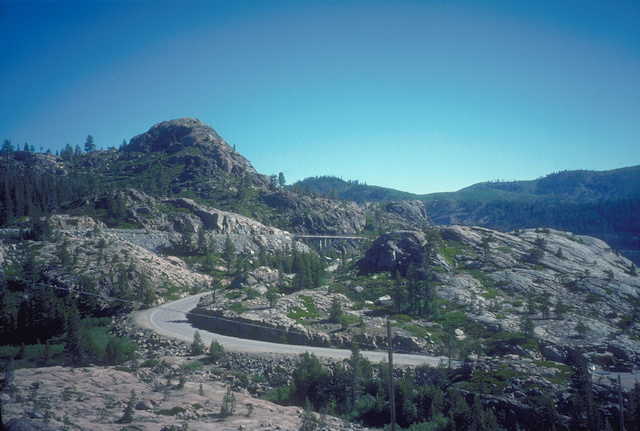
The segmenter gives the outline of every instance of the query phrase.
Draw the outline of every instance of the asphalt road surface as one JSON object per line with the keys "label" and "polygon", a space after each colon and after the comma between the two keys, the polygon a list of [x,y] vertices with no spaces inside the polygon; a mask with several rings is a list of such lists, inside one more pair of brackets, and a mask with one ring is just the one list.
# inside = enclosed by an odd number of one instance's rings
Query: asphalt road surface
{"label": "asphalt road surface", "polygon": [[[192,342],[196,329],[198,329],[206,346],[215,338],[227,351],[244,352],[256,354],[287,354],[296,355],[306,352],[312,353],[319,357],[324,357],[338,360],[348,358],[351,354],[350,350],[274,343],[234,337],[217,334],[193,327],[187,319],[186,314],[195,308],[201,296],[211,293],[206,292],[162,305],[158,307],[136,313],[134,320],[138,325],[152,330],[162,335],[187,342]],[[432,366],[438,366],[442,360],[446,364],[447,358],[414,354],[404,354],[394,353],[393,358],[394,364],[416,366],[426,364]],[[620,375],[622,386],[626,389],[632,389],[640,380],[640,374],[630,373],[604,373],[600,370],[592,375],[595,380],[606,378],[617,382],[617,376]],[[368,351],[362,350],[361,354],[374,362],[378,362],[389,357],[387,351]]]}
{"label": "asphalt road surface", "polygon": [[[224,346],[225,350],[258,354],[291,354],[296,355],[306,352],[312,353],[319,357],[325,357],[339,360],[350,357],[351,350],[308,346],[273,343],[216,334],[193,327],[187,320],[186,313],[195,308],[201,296],[211,294],[209,292],[189,297],[136,313],[134,320],[138,325],[152,330],[162,335],[187,342],[192,342],[196,328],[200,333],[204,342],[208,346],[214,338]],[[446,362],[446,358],[414,354],[405,354],[393,353],[393,364],[414,366],[426,364],[432,366],[436,366],[442,361]],[[387,351],[364,351],[360,353],[375,363],[388,358]]]}

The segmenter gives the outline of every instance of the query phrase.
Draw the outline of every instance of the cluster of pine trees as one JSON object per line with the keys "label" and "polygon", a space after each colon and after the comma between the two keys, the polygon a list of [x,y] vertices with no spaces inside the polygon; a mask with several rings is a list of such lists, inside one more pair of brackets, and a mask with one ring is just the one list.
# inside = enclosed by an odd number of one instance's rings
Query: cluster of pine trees
{"label": "cluster of pine trees", "polygon": [[[564,402],[556,403],[551,394],[543,388],[538,388],[519,401],[520,415],[515,415],[512,406],[492,400],[491,395],[500,395],[511,378],[519,376],[517,372],[503,369],[468,374],[461,370],[448,370],[444,367],[421,366],[414,369],[394,372],[394,399],[396,423],[400,429],[417,431],[490,430],[512,429],[529,430],[562,430],[573,429],[596,430],[619,428],[618,415],[608,416],[593,396],[591,379],[583,357],[577,353],[572,363],[572,375],[568,382],[568,395]],[[272,392],[272,398],[281,404],[303,406],[358,422],[366,426],[379,428],[388,427],[390,422],[389,371],[387,363],[372,364],[354,347],[348,360],[325,366],[313,354],[305,353],[300,355],[289,384]],[[640,386],[630,393],[625,416],[625,429],[640,429]]]}
{"label": "cluster of pine trees", "polygon": [[60,209],[64,204],[94,192],[96,185],[91,176],[79,178],[76,174],[72,173],[65,177],[56,176],[52,174],[28,168],[24,169],[10,163],[0,165],[0,212],[0,227],[7,227],[25,217],[38,220],[41,216],[51,214]]}
{"label": "cluster of pine trees", "polygon": [[[0,279],[0,339],[4,340],[0,359],[5,360],[10,358],[38,364],[69,363],[80,365],[90,362],[94,363],[117,364],[130,359],[137,346],[129,340],[117,338],[110,334],[111,318],[104,317],[96,295],[92,295],[91,280],[81,280],[78,292],[74,293],[65,288],[56,288],[46,282],[38,262],[35,250],[27,248],[20,268],[12,274],[4,274]],[[15,348],[19,348],[18,355],[14,354]]]}

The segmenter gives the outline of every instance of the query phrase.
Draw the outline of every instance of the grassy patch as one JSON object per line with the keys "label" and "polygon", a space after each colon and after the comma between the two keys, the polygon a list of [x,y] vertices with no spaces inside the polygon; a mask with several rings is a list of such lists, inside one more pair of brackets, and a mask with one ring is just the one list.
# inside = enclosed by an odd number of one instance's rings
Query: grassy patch
{"label": "grassy patch", "polygon": [[589,303],[594,303],[601,302],[602,300],[599,296],[592,293],[589,293],[586,298],[586,302]]}
{"label": "grassy patch", "polygon": [[165,281],[161,287],[159,295],[160,296],[165,299],[171,301],[175,300],[180,299],[180,294],[189,290],[183,287],[182,288],[174,285],[166,281]]}
{"label": "grassy patch", "polygon": [[428,338],[430,334],[425,328],[421,326],[408,324],[403,324],[405,325],[401,325],[402,329],[403,329],[409,332],[413,337],[420,338]]}
{"label": "grassy patch", "polygon": [[159,416],[160,415],[167,416],[174,416],[180,413],[185,413],[186,411],[187,410],[183,407],[177,406],[170,409],[162,409],[158,411]]}
{"label": "grassy patch", "polygon": [[396,314],[389,317],[390,320],[393,320],[399,323],[406,323],[412,321],[413,319],[409,316],[405,314]]}
{"label": "grassy patch", "polygon": [[477,370],[473,371],[472,375],[470,380],[459,384],[459,388],[469,390],[478,393],[487,393],[493,395],[501,395],[508,383],[510,378],[519,376],[520,374],[514,371],[506,369],[506,366],[502,366],[497,370],[482,371]]}
{"label": "grassy patch", "polygon": [[229,300],[235,300],[241,298],[243,295],[244,294],[240,291],[229,291],[225,293],[225,298]]}
{"label": "grassy patch", "polygon": [[304,306],[292,306],[286,316],[292,319],[299,323],[307,322],[314,319],[318,319],[319,315],[312,297],[305,295],[299,295],[298,298],[302,300]]}
{"label": "grassy patch", "polygon": [[475,256],[476,254],[472,248],[465,246],[460,243],[451,241],[444,241],[440,246],[440,254],[442,254],[449,264],[455,267],[456,263],[455,256],[463,254],[471,256]]}
{"label": "grassy patch", "polygon": [[488,300],[494,299],[501,295],[499,293],[499,292],[497,289],[493,288],[488,288],[481,296]]}
{"label": "grassy patch", "polygon": [[543,361],[535,360],[531,363],[537,366],[545,368],[551,368],[556,370],[554,377],[546,377],[547,380],[554,384],[559,385],[565,382],[569,377],[570,379],[573,373],[570,366],[563,364],[550,361]]}
{"label": "grassy patch", "polygon": [[203,369],[203,365],[201,362],[197,361],[192,361],[187,363],[182,367],[183,371],[188,372],[194,372],[199,371]]}
{"label": "grassy patch", "polygon": [[246,306],[240,302],[236,302],[229,304],[227,307],[228,310],[233,311],[238,314],[242,314],[244,312],[249,310],[249,307]]}

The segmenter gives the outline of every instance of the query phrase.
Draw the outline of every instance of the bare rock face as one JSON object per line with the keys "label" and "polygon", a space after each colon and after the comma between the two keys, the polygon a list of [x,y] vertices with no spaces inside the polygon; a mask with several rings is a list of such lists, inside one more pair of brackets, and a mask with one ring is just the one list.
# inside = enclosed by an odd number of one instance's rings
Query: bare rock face
{"label": "bare rock face", "polygon": [[[189,222],[196,225],[198,229],[203,228],[217,250],[222,251],[227,234],[231,237],[238,252],[244,251],[254,253],[258,252],[261,246],[268,251],[283,250],[287,247],[291,250],[294,242],[293,235],[286,231],[264,225],[254,219],[230,212],[198,204],[190,199],[182,198],[164,200],[173,207],[187,210],[192,216]],[[180,224],[184,222],[184,218],[173,217],[173,229],[179,232]],[[296,243],[298,249],[306,251],[308,247],[300,243]]]}
{"label": "bare rock face", "polygon": [[388,203],[385,210],[389,213],[407,221],[412,224],[417,226],[421,226],[429,228],[434,226],[432,220],[428,217],[424,203],[417,200],[407,200],[396,202],[393,201]]}
{"label": "bare rock face", "polygon": [[440,235],[442,243],[429,245],[422,233],[405,231],[386,234],[376,240],[358,263],[363,273],[399,270],[401,275],[411,263],[418,270],[426,251],[432,269],[429,281],[435,287],[439,297],[466,306],[468,316],[491,331],[522,332],[523,316],[529,316],[533,325],[532,334],[540,343],[540,352],[512,351],[508,353],[538,355],[552,361],[564,361],[570,351],[579,348],[588,354],[607,353],[620,363],[640,363],[640,323],[635,316],[639,314],[640,278],[633,263],[616,253],[604,242],[594,238],[546,229],[527,230],[504,233],[484,228],[459,226],[434,227],[434,237]]}
{"label": "bare rock face", "polygon": [[[478,227],[446,226],[438,229],[443,240],[458,244],[459,253],[453,256],[455,271],[435,274],[439,284],[438,291],[443,297],[474,306],[476,311],[470,317],[488,326],[496,326],[511,332],[520,330],[522,316],[529,313],[534,325],[534,334],[541,342],[541,352],[548,360],[561,360],[566,358],[568,350],[579,347],[590,353],[607,350],[620,361],[638,361],[640,325],[632,317],[637,311],[633,305],[640,296],[640,277],[633,275],[634,267],[629,260],[613,252],[607,244],[595,238],[545,229],[503,233]],[[528,309],[529,298],[534,301],[533,310]],[[478,279],[478,271],[483,271],[485,279]],[[584,332],[580,333],[577,328],[584,324]],[[565,310],[559,310],[559,303]]]}
{"label": "bare rock face", "polygon": [[231,147],[209,126],[194,118],[181,118],[160,123],[155,125],[145,133],[138,135],[131,139],[130,144],[124,148],[125,152],[148,154],[154,152],[164,152],[168,154],[176,153],[188,147],[196,147],[204,150],[201,155],[183,155],[169,159],[169,162],[191,165],[201,171],[220,171],[240,177],[251,176],[266,184],[269,180],[263,175],[259,175],[248,161]]}
{"label": "bare rock face", "polygon": [[251,287],[261,285],[276,284],[279,279],[279,271],[263,266],[247,272],[247,274],[236,277],[229,286],[229,288],[236,288]]}
{"label": "bare rock face", "polygon": [[417,269],[420,267],[427,244],[427,240],[422,232],[416,231],[397,231],[385,234],[379,237],[366,252],[364,257],[358,261],[359,268],[364,273],[399,270],[403,275],[407,270],[411,264]]}
{"label": "bare rock face", "polygon": [[262,196],[262,200],[268,205],[273,208],[279,209],[289,216],[292,226],[292,231],[299,233],[333,235],[353,235],[364,228],[366,221],[364,210],[353,202],[338,203],[332,200],[320,197],[311,198],[307,196],[300,196],[284,190],[277,190]]}
{"label": "bare rock face", "polygon": [[57,229],[73,229],[84,230],[105,228],[104,223],[97,221],[90,217],[86,216],[71,216],[64,214],[51,216],[49,220],[52,228]]}

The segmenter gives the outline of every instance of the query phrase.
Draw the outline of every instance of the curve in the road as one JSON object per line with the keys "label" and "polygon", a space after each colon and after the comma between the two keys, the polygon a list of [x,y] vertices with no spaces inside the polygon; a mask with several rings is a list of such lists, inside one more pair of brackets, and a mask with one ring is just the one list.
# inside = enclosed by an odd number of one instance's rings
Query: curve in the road
{"label": "curve in the road", "polygon": [[[200,333],[204,342],[208,346],[214,338],[229,351],[263,354],[297,354],[308,352],[320,357],[326,357],[336,359],[348,358],[351,354],[351,350],[308,346],[273,343],[255,340],[239,338],[217,334],[193,327],[187,319],[186,314],[195,308],[201,296],[211,294],[208,292],[189,297],[136,313],[134,320],[138,325],[152,330],[162,335],[187,342],[192,342],[196,328]],[[405,354],[393,353],[394,364],[415,366],[424,364],[436,366],[447,358],[413,354]],[[388,357],[387,351],[361,351],[362,355],[375,362],[379,362]]]}

